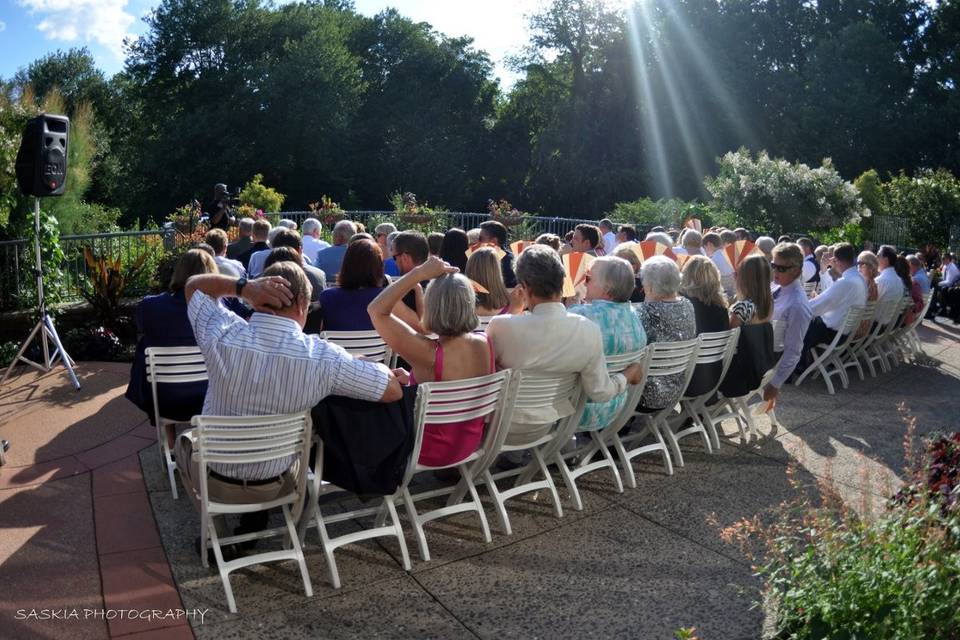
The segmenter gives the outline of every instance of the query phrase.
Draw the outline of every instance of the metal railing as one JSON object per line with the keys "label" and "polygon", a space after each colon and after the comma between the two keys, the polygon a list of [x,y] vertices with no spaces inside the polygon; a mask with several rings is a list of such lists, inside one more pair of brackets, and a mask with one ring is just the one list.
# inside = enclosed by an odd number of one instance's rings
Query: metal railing
{"label": "metal railing", "polygon": [[899,216],[879,215],[873,216],[873,226],[870,239],[878,246],[882,244],[886,244],[894,246],[898,248],[905,248],[910,246],[909,229],[909,222],[907,218]]}
{"label": "metal railing", "polygon": [[[96,255],[120,258],[123,265],[130,265],[146,252],[155,252],[158,256],[162,253],[164,232],[160,230],[147,230],[110,233],[62,236],[60,240],[65,259],[61,267],[64,277],[64,295],[67,302],[81,300],[80,283],[88,281],[89,271],[83,253],[83,247],[90,247]],[[34,268],[33,245],[26,239],[0,241],[0,310],[7,310],[32,307],[35,303]],[[144,286],[130,288],[130,294],[139,295],[146,293]]]}

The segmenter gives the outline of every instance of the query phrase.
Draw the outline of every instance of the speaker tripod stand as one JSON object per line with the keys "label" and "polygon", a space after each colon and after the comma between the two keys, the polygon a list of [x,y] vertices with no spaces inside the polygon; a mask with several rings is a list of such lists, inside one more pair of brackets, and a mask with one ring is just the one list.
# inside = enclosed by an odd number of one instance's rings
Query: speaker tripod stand
{"label": "speaker tripod stand", "polygon": [[[38,321],[19,350],[16,356],[7,369],[0,383],[4,383],[12,373],[15,366],[21,362],[45,373],[52,370],[58,358],[61,360],[75,389],[79,390],[81,386],[73,368],[75,364],[64,348],[46,308],[43,287],[40,242],[40,199],[34,196],[34,222],[35,275],[40,316]],[[33,341],[38,336],[42,350],[43,362],[36,362],[26,357],[25,353]],[[55,347],[51,352],[51,343]]]}

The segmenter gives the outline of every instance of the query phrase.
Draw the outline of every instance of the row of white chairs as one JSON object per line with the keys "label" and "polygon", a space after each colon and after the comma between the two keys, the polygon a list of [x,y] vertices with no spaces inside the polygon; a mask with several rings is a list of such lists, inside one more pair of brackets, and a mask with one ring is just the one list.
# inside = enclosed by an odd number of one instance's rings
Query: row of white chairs
{"label": "row of white chairs", "polygon": [[[864,364],[872,377],[877,377],[877,367],[884,372],[889,372],[893,367],[918,357],[923,353],[916,331],[931,303],[931,294],[924,294],[922,310],[908,323],[907,312],[913,301],[908,295],[882,304],[875,300],[850,308],[834,338],[828,343],[821,343],[812,347],[810,351],[811,364],[798,376],[795,382],[798,386],[809,377],[821,376],[831,396],[835,393],[834,376],[838,379],[845,390],[849,385],[848,369],[855,369],[860,379],[865,380]],[[869,330],[862,332],[858,331],[862,323],[869,323]]]}
{"label": "row of white chairs", "polygon": [[[403,504],[423,561],[431,559],[425,528],[427,522],[462,512],[476,512],[485,541],[493,539],[478,492],[478,484],[488,492],[504,533],[513,533],[506,503],[514,497],[533,492],[545,492],[559,518],[564,510],[549,465],[555,465],[577,511],[584,508],[576,480],[588,473],[608,469],[619,492],[623,492],[623,479],[631,487],[637,487],[632,461],[644,453],[659,453],[669,474],[684,463],[678,441],[697,435],[708,452],[719,448],[717,424],[726,417],[736,417],[742,438],[749,424],[748,398],[722,398],[715,406],[706,403],[715,395],[731,363],[740,329],[734,329],[680,342],[655,343],[640,351],[606,358],[609,370],[617,373],[636,361],[642,364],[645,374],[640,384],[629,387],[623,408],[606,427],[589,433],[589,443],[575,452],[564,451],[573,438],[587,400],[577,374],[552,375],[506,370],[477,379],[420,384],[415,408],[416,438],[399,490],[370,507],[325,514],[327,495],[338,493],[350,497],[348,492],[322,480],[323,442],[317,442],[311,473],[308,463],[311,435],[308,414],[239,418],[196,416],[192,421],[196,437],[194,453],[201,469],[200,497],[204,564],[207,564],[207,543],[214,551],[231,611],[237,610],[228,576],[233,570],[261,562],[295,560],[300,568],[308,597],[312,593],[301,547],[309,528],[317,528],[333,587],[341,586],[334,551],[343,545],[378,537],[396,538],[405,570],[411,563],[395,505]],[[242,464],[299,454],[296,489],[268,504],[228,505],[211,502],[206,489],[207,463]],[[487,421],[483,443],[472,455],[450,466],[459,472],[457,485],[414,494],[411,483],[416,475],[437,469],[418,464],[425,425],[457,422],[482,417]],[[508,444],[506,438],[514,409],[536,410],[568,403],[576,409],[568,417],[541,428],[542,436],[522,445]],[[284,527],[240,536],[218,537],[213,519],[217,515],[261,510],[281,506]],[[182,347],[173,349],[151,348],[147,354],[152,384],[171,382],[178,372],[194,380],[197,353]],[[648,380],[660,376],[680,376],[678,402],[648,414],[635,411]],[[284,551],[273,551],[224,562],[220,545],[281,534],[285,540]],[[715,384],[693,398],[684,395],[697,365],[720,364]],[[529,452],[531,462],[518,470],[494,473],[494,462],[502,452]],[[330,536],[330,524],[373,516],[373,526],[342,535]],[[173,460],[170,455],[158,408],[158,435],[162,458],[176,498]],[[357,353],[371,345],[331,334],[327,336]],[[426,511],[418,510],[417,503],[445,495],[446,505]],[[624,433],[624,427],[636,418],[642,428]],[[178,364],[176,358],[190,358],[189,364]],[[377,352],[387,361],[390,354]]]}

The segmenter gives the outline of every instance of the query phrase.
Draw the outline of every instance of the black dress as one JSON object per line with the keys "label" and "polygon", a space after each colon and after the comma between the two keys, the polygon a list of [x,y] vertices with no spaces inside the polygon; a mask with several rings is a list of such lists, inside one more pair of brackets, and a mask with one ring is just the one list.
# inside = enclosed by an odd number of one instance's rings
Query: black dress
{"label": "black dress", "polygon": [[[729,329],[729,320],[728,311],[724,306],[713,304],[706,304],[696,298],[688,297],[694,307],[697,334],[725,331]],[[717,385],[723,368],[721,362],[697,365],[685,395],[691,397],[702,395]]]}

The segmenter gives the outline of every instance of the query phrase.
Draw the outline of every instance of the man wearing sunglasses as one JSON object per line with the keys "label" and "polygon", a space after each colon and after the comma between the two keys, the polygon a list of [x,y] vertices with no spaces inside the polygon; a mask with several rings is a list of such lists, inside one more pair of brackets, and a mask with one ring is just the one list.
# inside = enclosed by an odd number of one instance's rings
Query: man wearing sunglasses
{"label": "man wearing sunglasses", "polygon": [[800,361],[803,350],[804,339],[811,321],[812,313],[809,302],[803,288],[801,275],[803,271],[804,255],[799,245],[794,243],[780,243],[773,248],[771,266],[776,287],[773,293],[774,305],[772,320],[784,322],[784,338],[783,353],[773,378],[764,390],[764,400],[768,402],[773,401],[778,397],[779,390],[793,372]]}

